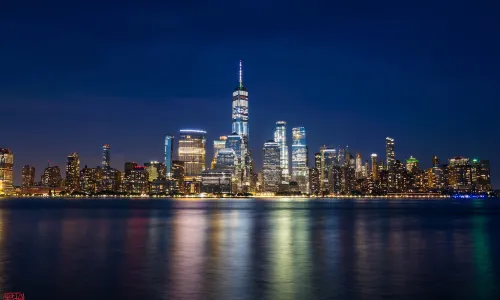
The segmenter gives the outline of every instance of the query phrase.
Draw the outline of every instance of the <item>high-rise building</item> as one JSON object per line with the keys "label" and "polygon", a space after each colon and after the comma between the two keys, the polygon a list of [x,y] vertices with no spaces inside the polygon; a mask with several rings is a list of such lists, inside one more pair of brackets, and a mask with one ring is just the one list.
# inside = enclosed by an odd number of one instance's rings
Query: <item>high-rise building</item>
{"label": "high-rise building", "polygon": [[336,191],[339,184],[339,176],[340,168],[338,158],[338,154],[337,149],[333,148],[322,147],[320,148],[321,158],[320,183],[322,193],[330,194]]}
{"label": "high-rise building", "polygon": [[61,187],[62,180],[60,168],[57,166],[51,166],[49,165],[43,172],[41,180],[43,185],[49,187]]}
{"label": "high-rise building", "polygon": [[318,152],[314,154],[314,167],[320,171],[321,169],[321,154],[322,153]]}
{"label": "high-rise building", "polygon": [[66,172],[66,177],[65,186],[67,191],[69,192],[73,192],[79,190],[80,184],[80,160],[78,154],[74,152],[67,157]]}
{"label": "high-rise building", "polygon": [[282,170],[281,169],[281,155],[280,157],[281,145],[274,141],[270,140],[264,144],[263,151],[263,158],[262,181],[263,192],[277,192],[281,183]]}
{"label": "high-rise building", "polygon": [[213,143],[213,153],[214,155],[212,160],[211,169],[215,168],[217,157],[219,150],[226,148],[226,144],[227,136],[220,136],[219,140],[214,140]]}
{"label": "high-rise building", "polygon": [[134,162],[126,162],[124,168],[124,176],[125,178],[130,175],[132,170],[137,166],[138,166],[138,164]]}
{"label": "high-rise building", "polygon": [[276,128],[274,134],[274,141],[280,145],[280,165],[282,172],[282,181],[286,184],[289,180],[289,166],[288,147],[286,141],[286,121],[276,121]]}
{"label": "high-rise building", "polygon": [[419,169],[419,162],[417,159],[412,156],[410,156],[410,158],[406,160],[406,167],[408,172],[411,173],[417,172]]}
{"label": "high-rise building", "polygon": [[109,168],[110,166],[110,145],[106,144],[105,143],[102,147],[102,157],[101,164],[102,168]]}
{"label": "high-rise building", "polygon": [[218,155],[216,160],[215,169],[221,169],[230,170],[233,172],[233,176],[234,176],[235,166],[236,168],[238,158],[237,157],[235,150],[231,148],[225,148],[218,151]]}
{"label": "high-rise building", "polygon": [[315,167],[316,168],[310,168],[309,171],[309,179],[310,193],[313,195],[318,195],[321,193],[320,184],[320,174],[319,169]]}
{"label": "high-rise building", "polygon": [[135,166],[130,172],[127,182],[128,192],[134,195],[138,195],[145,194],[149,193],[148,180],[148,174],[146,170],[146,167],[142,166]]}
{"label": "high-rise building", "polygon": [[362,157],[360,153],[358,153],[356,154],[356,158],[355,165],[356,163],[355,171],[356,179],[360,179],[363,178],[363,166]]}
{"label": "high-rise building", "polygon": [[166,134],[165,139],[165,147],[164,156],[165,154],[164,164],[166,171],[166,177],[171,179],[172,162],[174,150],[174,136]]}
{"label": "high-rise building", "polygon": [[308,166],[308,150],[306,142],[306,133],[304,127],[296,127],[292,129],[292,180],[297,182],[299,191],[303,193],[308,193],[309,189]]}
{"label": "high-rise building", "polygon": [[232,110],[232,132],[236,133],[236,134],[241,136],[244,140],[248,141],[249,133],[249,128],[248,124],[249,118],[248,95],[247,89],[243,86],[242,71],[242,62],[240,59],[239,66],[239,82],[238,86],[234,89],[233,93]]}
{"label": "high-rise building", "polygon": [[469,158],[459,157],[455,157],[450,159],[449,158],[448,173],[448,177],[449,185],[452,189],[457,190],[473,190],[473,176],[472,167]]}
{"label": "high-rise building", "polygon": [[491,191],[492,187],[491,185],[490,172],[490,164],[489,160],[481,160],[474,158],[471,165],[472,167],[472,180],[474,187],[475,191]]}
{"label": "high-rise building", "polygon": [[180,135],[178,151],[179,160],[184,161],[184,169],[186,177],[195,177],[200,176],[201,172],[206,169],[206,131],[200,130],[193,130],[187,129],[185,130],[180,130]]}
{"label": "high-rise building", "polygon": [[14,158],[13,154],[10,149],[4,148],[0,148],[0,194],[9,194],[13,192],[13,166]]}
{"label": "high-rise building", "polygon": [[440,165],[440,161],[437,156],[434,156],[432,162],[433,167],[436,167]]}
{"label": "high-rise building", "polygon": [[394,166],[395,160],[395,153],[394,149],[395,147],[393,138],[387,137],[386,140],[386,162],[387,170],[389,170],[391,172]]}
{"label": "high-rise building", "polygon": [[93,193],[95,193],[99,191],[101,179],[100,173],[102,169],[100,168],[89,168],[85,165],[83,169],[80,172],[80,191],[88,194]]}
{"label": "high-rise building", "polygon": [[166,179],[165,174],[165,166],[163,163],[156,161],[151,161],[144,164],[148,177],[148,182],[152,182],[156,180],[164,180]]}
{"label": "high-rise building", "polygon": [[22,169],[22,186],[23,188],[30,187],[34,185],[35,172],[35,168],[33,166],[25,165]]}
{"label": "high-rise building", "polygon": [[372,177],[373,181],[377,181],[378,179],[379,167],[377,163],[377,154],[373,153],[372,155],[371,153],[371,163]]}
{"label": "high-rise building", "polygon": [[175,186],[177,187],[173,188],[179,192],[184,192],[184,161],[174,160],[172,162],[172,179],[176,182]]}

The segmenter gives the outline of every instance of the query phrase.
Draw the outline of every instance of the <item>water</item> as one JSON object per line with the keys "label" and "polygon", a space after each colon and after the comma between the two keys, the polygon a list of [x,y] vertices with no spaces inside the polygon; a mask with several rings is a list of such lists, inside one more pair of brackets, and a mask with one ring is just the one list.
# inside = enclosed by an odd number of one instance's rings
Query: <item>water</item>
{"label": "water", "polygon": [[325,200],[308,201],[290,199],[279,202],[264,200],[190,200],[176,201],[152,199],[117,200],[3,199],[0,203],[0,290],[24,292],[27,300],[36,299],[500,299],[500,199],[479,200]]}

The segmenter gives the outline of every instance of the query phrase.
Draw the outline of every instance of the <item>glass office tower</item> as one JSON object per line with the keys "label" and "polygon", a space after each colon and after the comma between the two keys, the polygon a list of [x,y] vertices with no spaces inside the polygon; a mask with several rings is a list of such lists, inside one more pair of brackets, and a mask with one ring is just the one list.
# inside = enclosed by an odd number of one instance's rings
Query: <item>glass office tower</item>
{"label": "glass office tower", "polygon": [[292,129],[292,180],[298,183],[299,190],[303,193],[308,193],[309,190],[308,185],[308,149],[306,143],[306,133],[304,127],[296,127]]}
{"label": "glass office tower", "polygon": [[387,137],[386,140],[386,161],[387,169],[390,171],[392,171],[394,166],[395,161],[394,140],[393,138]]}
{"label": "glass office tower", "polygon": [[280,165],[282,172],[282,179],[283,183],[288,183],[289,179],[289,164],[288,151],[288,147],[286,143],[286,121],[277,121],[276,124],[276,128],[274,134],[274,141],[280,145]]}
{"label": "glass office tower", "polygon": [[184,162],[184,171],[185,176],[199,176],[201,172],[206,169],[206,131],[200,130],[182,129],[180,132],[178,151],[179,160]]}
{"label": "glass office tower", "polygon": [[102,148],[102,155],[101,166],[104,168],[109,168],[110,166],[110,145],[106,144],[104,144]]}
{"label": "glass office tower", "polygon": [[166,170],[166,178],[171,178],[172,174],[172,161],[174,150],[174,137],[171,135],[167,134],[165,137],[165,158],[164,163]]}
{"label": "glass office tower", "polygon": [[237,134],[241,136],[244,140],[248,141],[249,132],[248,121],[249,117],[248,110],[248,93],[247,89],[243,86],[242,73],[242,62],[240,59],[239,68],[239,85],[235,88],[233,92],[232,111],[232,132]]}
{"label": "glass office tower", "polygon": [[279,190],[279,186],[281,182],[281,178],[282,174],[280,157],[281,145],[271,140],[265,143],[263,149],[263,158],[262,181],[263,192],[276,192]]}

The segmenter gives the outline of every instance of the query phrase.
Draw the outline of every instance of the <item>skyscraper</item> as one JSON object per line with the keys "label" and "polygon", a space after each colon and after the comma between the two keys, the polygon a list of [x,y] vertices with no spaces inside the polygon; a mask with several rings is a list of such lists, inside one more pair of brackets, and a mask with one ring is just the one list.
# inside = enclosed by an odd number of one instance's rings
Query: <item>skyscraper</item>
{"label": "skyscraper", "polygon": [[35,172],[35,168],[33,166],[25,165],[22,169],[22,187],[30,187],[34,185]]}
{"label": "skyscraper", "polygon": [[190,177],[195,177],[200,175],[200,173],[206,169],[206,131],[200,130],[193,130],[188,129],[184,130],[180,130],[180,135],[178,152],[179,160],[184,161],[184,166],[185,176]]}
{"label": "skyscraper", "polygon": [[394,166],[395,160],[395,156],[394,147],[395,149],[394,143],[394,139],[389,137],[387,137],[386,140],[386,163],[387,169],[388,171],[392,171]]}
{"label": "skyscraper", "polygon": [[339,186],[339,171],[340,171],[338,158],[338,154],[336,149],[323,147],[320,149],[321,157],[320,184],[321,191],[328,193],[333,193],[337,191]]}
{"label": "skyscraper", "polygon": [[109,168],[110,166],[110,145],[106,144],[105,143],[102,147],[102,155],[101,166],[104,168]]}
{"label": "skyscraper", "polygon": [[410,156],[410,158],[406,160],[406,166],[407,170],[409,173],[413,173],[417,171],[419,168],[419,161],[415,158],[412,156]]}
{"label": "skyscraper", "polygon": [[373,181],[377,181],[378,179],[378,174],[379,168],[377,162],[377,154],[373,153],[372,155],[371,153],[371,163],[372,177]]}
{"label": "skyscraper", "polygon": [[229,148],[225,148],[218,151],[218,155],[216,161],[215,169],[228,169],[234,172],[237,164],[237,156],[234,150],[234,149]]}
{"label": "skyscraper", "polygon": [[13,165],[14,159],[13,154],[10,149],[4,148],[0,148],[0,194],[10,194],[13,190]]}
{"label": "skyscraper", "polygon": [[363,177],[363,165],[362,158],[360,153],[357,153],[356,156],[356,163],[356,179],[359,179]]}
{"label": "skyscraper", "polygon": [[80,184],[80,160],[78,155],[75,151],[67,157],[66,174],[66,180],[65,185],[67,192],[71,192],[79,190]]}
{"label": "skyscraper", "polygon": [[172,158],[174,150],[174,137],[171,135],[166,134],[165,139],[165,149],[164,153],[165,157],[164,163],[166,170],[166,176],[167,178],[171,178],[172,162]]}
{"label": "skyscraper", "polygon": [[211,168],[213,169],[215,167],[216,163],[217,157],[219,150],[226,148],[226,144],[227,136],[220,136],[219,140],[214,140],[213,143],[213,152],[214,156],[213,156]]}
{"label": "skyscraper", "polygon": [[296,127],[292,129],[292,180],[298,183],[298,187],[300,192],[304,193],[308,193],[309,190],[308,185],[308,150],[306,142],[306,133],[304,127]]}
{"label": "skyscraper", "polygon": [[239,66],[239,85],[235,88],[233,92],[232,113],[232,132],[233,132],[241,136],[247,143],[249,134],[248,119],[248,93],[246,87],[243,86],[242,73],[242,62],[240,59]]}
{"label": "skyscraper", "polygon": [[279,190],[279,186],[281,182],[281,178],[282,174],[280,156],[281,147],[280,144],[272,140],[270,140],[264,144],[263,151],[263,159],[262,180],[263,192],[276,192]]}
{"label": "skyscraper", "polygon": [[274,141],[280,145],[280,165],[282,172],[282,181],[286,183],[289,181],[289,168],[288,147],[286,141],[286,121],[276,121],[276,128],[274,134]]}
{"label": "skyscraper", "polygon": [[41,179],[43,185],[49,187],[61,187],[61,184],[62,180],[60,168],[57,166],[51,166],[49,165],[44,171],[44,172]]}

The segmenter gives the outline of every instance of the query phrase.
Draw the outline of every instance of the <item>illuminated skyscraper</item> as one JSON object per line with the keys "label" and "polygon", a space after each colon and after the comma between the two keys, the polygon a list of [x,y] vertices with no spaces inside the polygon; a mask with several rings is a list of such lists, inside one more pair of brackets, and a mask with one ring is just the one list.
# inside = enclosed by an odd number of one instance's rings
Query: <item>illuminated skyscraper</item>
{"label": "illuminated skyscraper", "polygon": [[98,191],[100,185],[100,181],[101,177],[100,174],[101,168],[88,168],[85,164],[85,166],[80,172],[80,190],[85,193],[94,193]]}
{"label": "illuminated skyscraper", "polygon": [[238,159],[234,149],[229,148],[225,148],[218,151],[218,155],[216,161],[215,169],[219,169],[230,170],[234,172],[237,165],[237,161]]}
{"label": "illuminated skyscraper", "polygon": [[109,168],[110,166],[110,145],[106,144],[104,144],[102,148],[102,155],[101,166],[104,168]]}
{"label": "illuminated skyscraper", "polygon": [[180,130],[180,135],[178,152],[179,160],[184,161],[184,168],[185,176],[189,177],[193,177],[200,176],[200,173],[206,169],[206,131],[200,130]]}
{"label": "illuminated skyscraper", "polygon": [[377,181],[379,176],[378,176],[379,171],[379,167],[377,163],[377,154],[373,153],[372,155],[371,153],[371,165],[372,177],[373,181]]}
{"label": "illuminated skyscraper", "polygon": [[35,168],[33,166],[25,165],[22,169],[22,187],[30,187],[34,185],[35,172]]}
{"label": "illuminated skyscraper", "polygon": [[419,161],[415,158],[412,156],[410,156],[410,158],[406,160],[406,166],[407,170],[409,173],[413,173],[419,170]]}
{"label": "illuminated skyscraper", "polygon": [[150,182],[152,182],[156,180],[165,180],[166,176],[165,166],[163,163],[156,161],[151,161],[146,163],[145,162],[144,166],[146,170],[149,183]]}
{"label": "illuminated skyscraper", "polygon": [[363,177],[363,165],[362,158],[360,153],[357,153],[356,156],[356,163],[355,161],[356,167],[355,166],[356,174],[356,179],[364,178]]}
{"label": "illuminated skyscraper", "polygon": [[13,166],[14,158],[12,153],[10,149],[4,148],[0,148],[0,194],[9,194],[13,192]]}
{"label": "illuminated skyscraper", "polygon": [[226,144],[227,136],[220,136],[219,140],[214,140],[213,143],[213,152],[214,156],[213,156],[211,168],[213,169],[214,168],[216,163],[217,157],[219,150],[226,148]]}
{"label": "illuminated skyscraper", "polygon": [[394,147],[395,149],[394,143],[394,139],[389,137],[387,137],[386,140],[386,162],[387,170],[392,171],[394,166],[395,160],[395,156]]}
{"label": "illuminated skyscraper", "polygon": [[44,171],[44,172],[41,179],[43,185],[49,187],[61,187],[61,184],[62,180],[60,168],[57,166],[51,166],[49,165]]}
{"label": "illuminated skyscraper", "polygon": [[263,192],[276,192],[279,190],[279,186],[281,182],[282,171],[281,169],[280,154],[281,148],[280,144],[270,140],[264,144],[263,151],[263,158],[262,181]]}
{"label": "illuminated skyscraper", "polygon": [[78,155],[75,151],[67,157],[66,174],[66,179],[65,186],[67,191],[71,192],[79,190],[80,184],[80,160]]}
{"label": "illuminated skyscraper", "polygon": [[473,181],[473,176],[472,167],[469,158],[459,157],[456,157],[449,159],[448,174],[449,186],[455,190],[468,190],[472,189]]}
{"label": "illuminated skyscraper", "polygon": [[171,178],[172,163],[172,159],[174,151],[174,137],[171,135],[166,134],[165,139],[165,149],[164,154],[165,156],[164,163],[166,171],[166,176],[167,178]]}
{"label": "illuminated skyscraper", "polygon": [[308,150],[306,142],[306,133],[304,127],[297,127],[292,129],[292,180],[298,183],[298,187],[300,192],[304,193],[308,193],[309,190],[308,185]]}
{"label": "illuminated skyscraper", "polygon": [[280,145],[280,165],[282,172],[282,181],[286,184],[289,180],[289,168],[288,147],[286,141],[286,121],[277,121],[276,124],[276,128],[274,134],[274,141]]}
{"label": "illuminated skyscraper", "polygon": [[334,184],[337,176],[337,169],[339,166],[337,150],[333,148],[322,147],[320,150],[321,156],[320,184],[321,192],[332,193],[334,192]]}
{"label": "illuminated skyscraper", "polygon": [[434,156],[432,162],[433,168],[436,167],[438,167],[440,165],[440,161],[438,157],[436,156]]}
{"label": "illuminated skyscraper", "polygon": [[314,167],[320,171],[321,169],[321,153],[319,152],[314,154]]}
{"label": "illuminated skyscraper", "polygon": [[242,73],[242,62],[240,59],[239,68],[239,85],[235,88],[233,92],[232,113],[232,132],[233,132],[241,136],[247,142],[249,137],[248,116],[248,110],[249,112],[248,103],[248,94],[247,89],[243,86]]}

